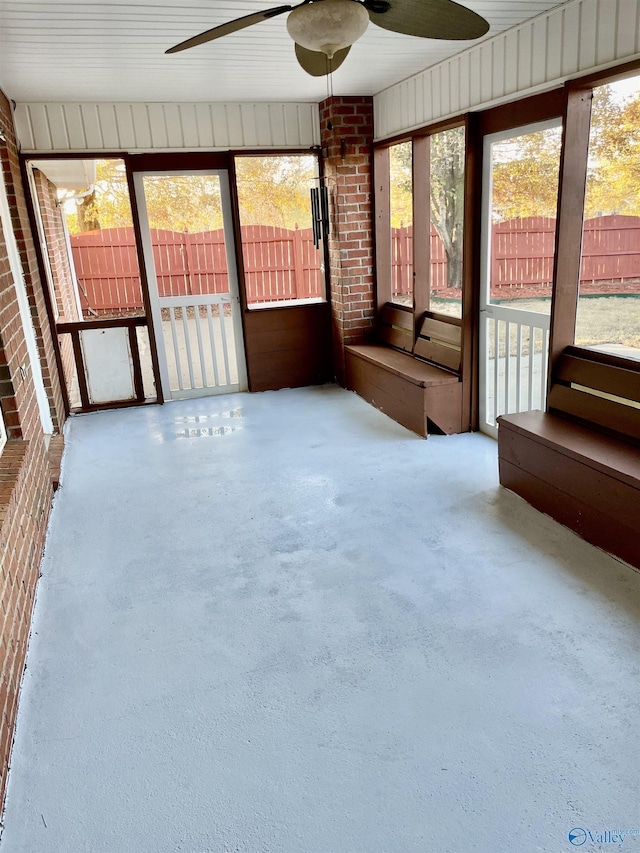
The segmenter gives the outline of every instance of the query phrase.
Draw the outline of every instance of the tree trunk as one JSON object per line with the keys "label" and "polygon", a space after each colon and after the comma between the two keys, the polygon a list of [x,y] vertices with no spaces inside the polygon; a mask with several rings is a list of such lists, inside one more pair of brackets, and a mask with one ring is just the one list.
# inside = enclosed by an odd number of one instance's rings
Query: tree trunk
{"label": "tree trunk", "polygon": [[78,225],[78,232],[83,233],[89,231],[100,230],[101,226],[96,214],[95,201],[95,193],[94,192],[80,200],[83,202],[77,207]]}
{"label": "tree trunk", "polygon": [[462,273],[462,258],[459,243],[455,242],[446,250],[447,262],[447,288],[461,288],[462,281],[461,277]]}

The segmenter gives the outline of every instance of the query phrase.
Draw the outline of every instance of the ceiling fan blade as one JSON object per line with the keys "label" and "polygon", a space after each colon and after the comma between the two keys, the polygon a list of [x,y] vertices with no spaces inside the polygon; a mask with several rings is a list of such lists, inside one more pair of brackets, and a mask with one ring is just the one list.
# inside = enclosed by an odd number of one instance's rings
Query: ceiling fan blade
{"label": "ceiling fan blade", "polygon": [[349,46],[336,52],[331,60],[324,53],[309,50],[296,43],[295,46],[295,51],[298,62],[305,71],[312,76],[316,77],[325,76],[333,72],[342,65],[352,47]]}
{"label": "ceiling fan blade", "polygon": [[425,38],[451,40],[477,39],[486,34],[489,29],[489,23],[475,12],[451,0],[389,0],[389,7],[387,11],[382,11],[383,4],[376,0],[365,0],[365,5],[369,12],[370,18],[373,23],[385,29],[404,34]]}
{"label": "ceiling fan blade", "polygon": [[260,22],[292,10],[294,7],[290,5],[283,5],[260,12],[251,14],[234,20],[206,31],[196,36],[186,40],[172,47],[165,51],[166,54],[176,53],[211,41],[253,25]]}

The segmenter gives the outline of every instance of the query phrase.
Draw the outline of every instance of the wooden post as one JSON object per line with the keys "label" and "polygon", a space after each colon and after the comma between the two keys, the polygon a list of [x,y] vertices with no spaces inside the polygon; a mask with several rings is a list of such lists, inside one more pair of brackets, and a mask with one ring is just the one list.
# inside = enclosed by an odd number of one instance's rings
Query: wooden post
{"label": "wooden post", "polygon": [[418,136],[413,141],[412,180],[414,189],[413,198],[413,291],[414,313],[414,343],[417,338],[419,328],[425,311],[429,310],[431,283],[431,226],[429,185],[430,175],[430,136]]}
{"label": "wooden post", "polygon": [[303,251],[303,242],[301,233],[296,226],[296,230],[293,231],[292,241],[293,251],[293,277],[294,291],[293,298],[304,298],[309,295],[304,276]]}
{"label": "wooden post", "polygon": [[479,314],[480,290],[480,264],[481,240],[479,224],[481,220],[482,160],[483,147],[478,115],[470,114],[466,117],[465,137],[466,141],[464,191],[465,200],[464,211],[462,300],[462,429],[477,430],[479,425],[479,340],[480,318]]}
{"label": "wooden post", "polygon": [[392,289],[392,265],[390,211],[389,149],[385,147],[374,150],[375,233],[376,306],[378,311],[387,302],[391,301]]}
{"label": "wooden post", "polygon": [[585,198],[592,96],[592,89],[569,88],[563,127],[563,140],[560,172],[553,283],[553,294],[550,327],[548,389],[560,355],[566,347],[574,343],[581,261],[584,205]]}
{"label": "wooden post", "polygon": [[164,396],[162,388],[156,338],[156,330],[153,323],[149,293],[149,288],[142,246],[141,227],[138,208],[138,203],[134,188],[132,162],[129,154],[125,158],[127,182],[131,207],[135,246],[137,256],[144,310],[147,322],[153,371],[158,404],[164,404]]}
{"label": "wooden post", "polygon": [[73,350],[74,354],[77,377],[82,407],[86,409],[90,404],[86,372],[83,353],[80,338],[80,333],[78,329],[74,329],[71,333]]}

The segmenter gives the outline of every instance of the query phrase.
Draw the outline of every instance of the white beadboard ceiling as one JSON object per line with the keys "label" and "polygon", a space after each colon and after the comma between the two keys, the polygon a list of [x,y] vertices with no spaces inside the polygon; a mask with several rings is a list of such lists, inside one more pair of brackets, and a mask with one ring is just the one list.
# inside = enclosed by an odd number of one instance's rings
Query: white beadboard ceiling
{"label": "white beadboard ceiling", "polygon": [[[0,0],[0,89],[17,102],[281,102],[320,101],[327,95],[327,79],[308,77],[297,64],[285,24],[286,14],[183,53],[165,56],[164,51],[177,42],[232,19],[278,5],[278,0],[145,0],[122,2],[52,0]],[[333,76],[333,93],[344,95],[372,95],[467,48],[472,43],[426,40],[395,34],[371,24],[362,39],[356,43],[344,64]],[[488,38],[558,5],[557,0],[465,0],[465,4],[491,22]]]}

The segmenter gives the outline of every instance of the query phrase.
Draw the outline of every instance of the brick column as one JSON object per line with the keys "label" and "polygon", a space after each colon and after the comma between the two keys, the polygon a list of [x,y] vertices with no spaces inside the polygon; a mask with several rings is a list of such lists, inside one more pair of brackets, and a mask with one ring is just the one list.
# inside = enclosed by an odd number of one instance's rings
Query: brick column
{"label": "brick column", "polygon": [[[0,140],[0,157],[8,199],[14,234],[21,259],[25,285],[33,322],[45,388],[48,398],[55,431],[61,431],[65,418],[61,381],[58,373],[51,330],[47,316],[43,288],[48,285],[40,280],[34,237],[31,232],[26,203],[26,191],[22,184],[17,143],[10,103],[0,90],[0,128],[4,141]],[[14,373],[14,386],[19,397],[21,382],[17,381]],[[24,435],[28,438],[29,430],[25,428],[24,414],[21,420]]]}
{"label": "brick column", "polygon": [[32,372],[20,370],[28,361],[27,345],[6,243],[7,235],[12,229],[20,252],[31,313],[41,357],[44,377],[56,426],[60,429],[65,418],[53,351],[53,340],[46,315],[43,292],[38,274],[33,236],[30,231],[9,102],[0,90],[0,169],[5,182],[12,221],[3,221],[0,231],[0,403],[9,439],[0,453],[0,809],[3,799],[33,606],[52,494],[52,477],[42,430]]}
{"label": "brick column", "polygon": [[321,141],[329,198],[331,227],[329,241],[334,359],[337,381],[345,385],[345,363],[344,348],[346,344],[360,342],[368,336],[373,324],[374,310],[372,175],[373,103],[372,97],[346,97],[334,96],[323,101],[320,106]]}

